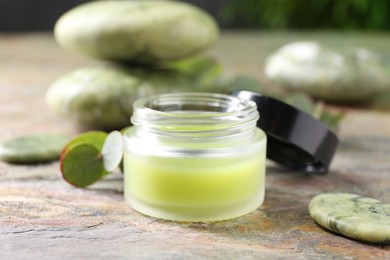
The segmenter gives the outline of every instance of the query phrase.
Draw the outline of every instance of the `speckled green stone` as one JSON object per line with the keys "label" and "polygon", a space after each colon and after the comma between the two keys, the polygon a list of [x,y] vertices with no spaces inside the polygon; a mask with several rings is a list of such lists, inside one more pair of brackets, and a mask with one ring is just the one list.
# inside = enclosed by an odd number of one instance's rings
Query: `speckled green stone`
{"label": "speckled green stone", "polygon": [[54,34],[58,43],[66,49],[96,58],[109,60],[141,62],[151,62],[181,59],[204,50],[217,40],[219,32],[217,25],[213,18],[205,12],[195,6],[179,1],[163,1],[159,0],[137,1],[125,1],[111,0],[109,1],[94,1],[82,4],[66,12],[56,23]]}
{"label": "speckled green stone", "polygon": [[297,91],[303,91],[317,98],[337,102],[364,102],[390,89],[390,75],[387,64],[388,62],[377,52],[364,48],[359,48],[346,45],[323,43],[312,41],[306,42],[295,42],[285,45],[270,56],[266,63],[265,70],[267,76],[285,88]]}
{"label": "speckled green stone", "polygon": [[390,205],[374,199],[353,194],[339,193],[330,193],[328,194],[322,194],[317,196],[312,199],[309,205],[309,212],[314,221],[323,227],[332,231],[350,238],[366,242],[390,244]]}
{"label": "speckled green stone", "polygon": [[216,92],[220,91],[217,87],[197,84],[196,80],[176,71],[166,70],[157,70],[142,68],[119,66],[113,66],[91,67],[81,68],[66,74],[54,82],[48,90],[46,94],[46,102],[51,109],[58,114],[74,122],[82,127],[87,128],[119,129],[129,125],[133,102],[139,98],[165,93],[180,92]]}
{"label": "speckled green stone", "polygon": [[62,150],[70,138],[68,136],[60,134],[34,134],[32,135],[22,136],[7,140],[0,144],[0,160],[10,163],[19,164],[28,164],[43,163],[48,162],[59,159]]}

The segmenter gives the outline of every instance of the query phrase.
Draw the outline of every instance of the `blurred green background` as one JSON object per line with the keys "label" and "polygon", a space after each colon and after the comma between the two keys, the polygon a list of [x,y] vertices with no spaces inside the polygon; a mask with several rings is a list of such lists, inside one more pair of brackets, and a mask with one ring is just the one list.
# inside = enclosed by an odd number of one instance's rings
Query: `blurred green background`
{"label": "blurred green background", "polygon": [[390,5],[390,0],[247,0],[243,1],[233,0],[228,0],[220,10],[218,15],[222,25],[243,28],[284,29],[315,29],[319,28],[324,29],[356,29],[387,30],[390,28],[390,21],[389,17]]}
{"label": "blurred green background", "polygon": [[[390,0],[385,0],[211,0],[186,0],[200,7],[212,14],[218,21],[222,29],[295,29],[303,30],[310,29],[359,30],[372,30],[381,31],[390,29]],[[0,31],[4,32],[21,31],[40,31],[51,30],[56,20],[63,12],[87,0],[0,0]]]}

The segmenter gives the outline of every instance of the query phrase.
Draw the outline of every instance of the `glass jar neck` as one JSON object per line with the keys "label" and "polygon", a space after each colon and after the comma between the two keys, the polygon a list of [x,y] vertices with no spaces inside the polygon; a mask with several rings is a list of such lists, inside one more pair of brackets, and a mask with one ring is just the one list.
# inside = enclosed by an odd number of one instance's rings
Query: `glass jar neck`
{"label": "glass jar neck", "polygon": [[131,120],[136,129],[135,134],[142,137],[142,139],[153,136],[154,138],[173,139],[184,142],[197,140],[196,141],[202,143],[210,143],[223,142],[227,140],[241,140],[251,138],[253,134],[259,115],[255,103],[251,101],[243,100],[233,96],[219,94],[201,93],[179,93],[177,94],[167,94],[138,100],[134,104],[134,111]]}

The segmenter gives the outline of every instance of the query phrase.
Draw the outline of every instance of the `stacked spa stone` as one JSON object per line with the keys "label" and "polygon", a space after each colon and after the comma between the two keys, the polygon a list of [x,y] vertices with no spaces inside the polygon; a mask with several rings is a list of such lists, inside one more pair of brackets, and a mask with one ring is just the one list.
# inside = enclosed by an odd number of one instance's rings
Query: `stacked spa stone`
{"label": "stacked spa stone", "polygon": [[129,125],[129,119],[132,113],[132,105],[135,99],[156,94],[171,92],[182,92],[215,91],[197,83],[191,77],[166,65],[185,59],[204,50],[218,39],[218,28],[213,18],[201,10],[188,4],[176,1],[149,0],[129,1],[110,1],[96,1],[80,5],[64,14],[58,21],[55,27],[55,39],[64,49],[108,62],[100,67],[81,68],[66,75],[55,81],[48,91],[46,97],[47,102],[54,111],[82,126],[96,128],[119,128]]}

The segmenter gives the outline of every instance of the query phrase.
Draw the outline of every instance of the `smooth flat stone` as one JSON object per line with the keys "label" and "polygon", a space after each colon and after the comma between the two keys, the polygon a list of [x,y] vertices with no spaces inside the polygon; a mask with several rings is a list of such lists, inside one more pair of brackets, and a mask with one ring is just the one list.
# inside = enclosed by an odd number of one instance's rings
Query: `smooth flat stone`
{"label": "smooth flat stone", "polygon": [[317,98],[331,101],[342,102],[366,101],[385,91],[390,91],[390,76],[387,70],[386,60],[380,54],[368,49],[336,44],[328,44],[312,41],[306,42],[295,42],[285,45],[269,57],[266,64],[266,75],[270,78],[284,87],[292,90],[303,91]]}
{"label": "smooth flat stone", "polygon": [[48,162],[59,159],[62,150],[70,138],[68,136],[60,134],[37,134],[33,135],[22,136],[12,139],[7,140],[0,144],[0,160],[11,163],[20,164],[31,164]]}
{"label": "smooth flat stone", "polygon": [[309,211],[310,215],[315,222],[327,229],[350,238],[366,242],[377,243],[390,243],[390,205],[374,199],[353,194],[339,193],[330,193],[326,194],[321,194],[313,198],[309,205]]}
{"label": "smooth flat stone", "polygon": [[182,92],[219,92],[223,90],[216,84],[198,84],[196,79],[178,71],[172,70],[158,70],[120,66],[108,66],[80,68],[64,75],[54,82],[48,90],[46,96],[46,101],[49,107],[59,115],[74,122],[80,126],[94,129],[98,128],[103,129],[118,129],[129,125],[129,119],[132,114],[132,106],[134,101],[140,98],[163,93]]}
{"label": "smooth flat stone", "polygon": [[66,49],[96,58],[110,60],[140,62],[144,63],[180,59],[190,56],[205,49],[217,40],[219,32],[217,25],[213,18],[201,9],[181,1],[163,1],[159,0],[141,1],[122,1],[113,0],[109,1],[94,1],[82,4],[70,10],[59,19],[55,27],[55,37],[58,43]]}

